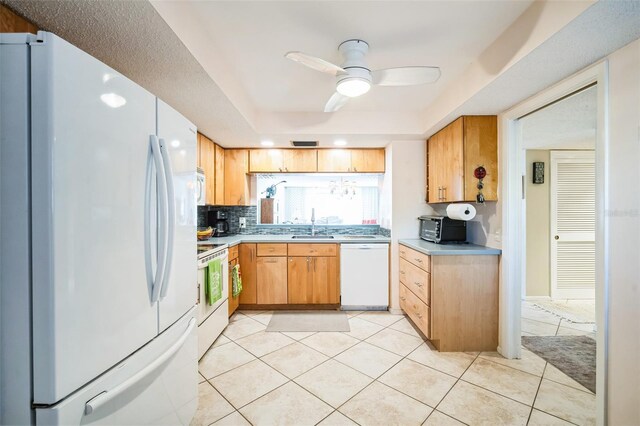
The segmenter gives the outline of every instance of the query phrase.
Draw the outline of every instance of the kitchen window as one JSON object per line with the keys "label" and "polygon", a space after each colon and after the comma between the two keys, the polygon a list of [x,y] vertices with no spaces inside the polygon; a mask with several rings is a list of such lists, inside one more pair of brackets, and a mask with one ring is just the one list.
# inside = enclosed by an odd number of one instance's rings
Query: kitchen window
{"label": "kitchen window", "polygon": [[258,213],[258,224],[290,225],[311,224],[312,211],[315,211],[315,223],[319,225],[379,225],[379,204],[382,175],[334,174],[330,175],[306,174],[288,174],[284,175],[257,175],[257,188],[259,196]]}

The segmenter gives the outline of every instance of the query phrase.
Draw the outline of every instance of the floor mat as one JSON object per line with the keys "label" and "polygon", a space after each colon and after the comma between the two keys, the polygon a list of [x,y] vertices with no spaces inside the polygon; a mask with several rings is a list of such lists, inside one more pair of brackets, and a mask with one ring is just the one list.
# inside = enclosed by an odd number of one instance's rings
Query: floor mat
{"label": "floor mat", "polygon": [[596,375],[596,341],[586,336],[522,336],[522,343],[525,347],[547,361],[577,382],[581,384],[588,389],[595,393]]}
{"label": "floor mat", "polygon": [[270,332],[350,332],[350,327],[346,313],[341,311],[275,311],[265,331]]}

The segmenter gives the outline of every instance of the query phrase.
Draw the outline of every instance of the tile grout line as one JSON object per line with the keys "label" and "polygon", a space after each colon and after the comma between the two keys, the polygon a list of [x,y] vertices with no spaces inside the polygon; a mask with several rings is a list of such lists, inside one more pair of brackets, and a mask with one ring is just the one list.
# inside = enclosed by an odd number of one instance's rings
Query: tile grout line
{"label": "tile grout line", "polygon": [[[434,408],[434,410],[437,410],[439,406],[446,398],[449,394],[451,392],[461,379],[462,377],[478,358],[479,357],[481,352],[479,352],[474,359],[467,367],[462,374],[458,377],[456,381],[442,398],[439,402]],[[449,416],[463,423],[468,424],[457,418],[450,415]],[[448,414],[446,412],[442,411],[444,414]]]}
{"label": "tile grout line", "polygon": [[546,370],[548,362],[545,362],[545,365],[543,369],[543,373],[538,384],[534,398],[532,403],[531,408],[526,424],[528,425],[531,419],[531,418],[534,408],[535,403],[541,386],[545,370]]}
{"label": "tile grout line", "polygon": [[[493,364],[495,364],[514,370],[537,377],[541,377],[544,372],[544,367],[543,369],[543,373],[539,376],[536,374],[526,371],[507,365],[500,363],[488,358],[482,356],[482,352],[480,352],[479,358],[482,358],[482,360],[487,361]],[[538,357],[544,361],[544,359],[538,356]],[[545,362],[545,368],[546,366],[546,360]]]}

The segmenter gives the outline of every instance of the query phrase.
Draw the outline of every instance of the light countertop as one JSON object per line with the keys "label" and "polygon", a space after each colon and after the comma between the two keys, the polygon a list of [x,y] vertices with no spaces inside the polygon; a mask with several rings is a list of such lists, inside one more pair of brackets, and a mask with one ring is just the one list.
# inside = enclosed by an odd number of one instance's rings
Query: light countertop
{"label": "light countertop", "polygon": [[390,238],[379,235],[367,236],[345,235],[333,234],[334,238],[292,238],[292,235],[275,235],[253,234],[238,234],[236,235],[221,237],[215,237],[202,241],[198,241],[198,244],[226,244],[230,247],[243,243],[361,243],[390,243]]}
{"label": "light countertop", "polygon": [[419,239],[401,239],[398,243],[428,255],[500,255],[502,250],[493,248],[472,244],[438,244]]}

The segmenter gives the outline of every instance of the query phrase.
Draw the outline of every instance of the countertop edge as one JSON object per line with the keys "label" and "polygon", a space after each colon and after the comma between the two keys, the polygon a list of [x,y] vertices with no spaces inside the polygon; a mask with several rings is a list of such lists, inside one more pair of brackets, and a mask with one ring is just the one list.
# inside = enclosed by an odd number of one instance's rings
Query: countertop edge
{"label": "countertop edge", "polygon": [[449,255],[501,255],[501,249],[499,249],[472,244],[446,245],[438,244],[419,239],[400,239],[398,243],[428,255],[440,256]]}
{"label": "countertop edge", "polygon": [[382,236],[376,236],[376,238],[364,238],[360,239],[354,238],[341,238],[338,236],[332,239],[315,239],[311,238],[307,239],[303,238],[296,239],[292,239],[290,235],[283,235],[243,234],[225,237],[215,237],[211,239],[202,241],[197,241],[198,245],[207,244],[226,244],[231,247],[244,243],[308,243],[325,243],[329,244],[334,243],[353,243],[357,244],[370,243],[382,243],[391,244],[391,238]]}

